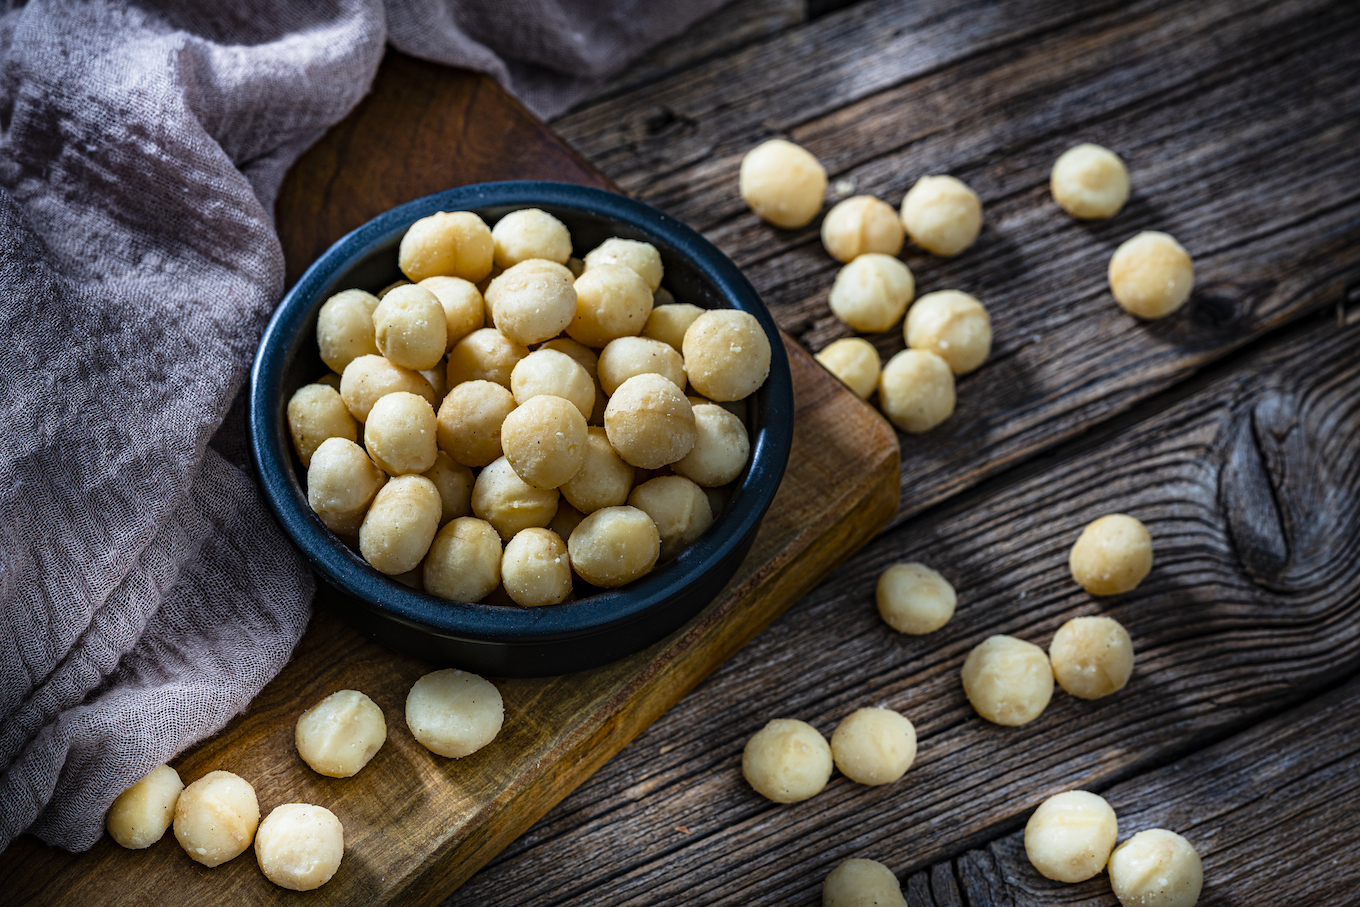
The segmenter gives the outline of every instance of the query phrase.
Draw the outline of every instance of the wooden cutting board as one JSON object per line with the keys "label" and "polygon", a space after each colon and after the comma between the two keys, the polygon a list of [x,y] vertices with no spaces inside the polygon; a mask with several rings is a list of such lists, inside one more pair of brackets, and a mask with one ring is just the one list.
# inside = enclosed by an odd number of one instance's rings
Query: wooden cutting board
{"label": "wooden cutting board", "polygon": [[[230,770],[254,783],[263,814],[285,802],[310,802],[331,808],[345,825],[345,862],[328,885],[304,896],[282,890],[266,881],[249,852],[211,871],[189,860],[170,834],[146,851],[126,851],[104,838],[88,853],[72,855],[23,836],[0,856],[0,881],[7,904],[283,903],[305,898],[308,904],[437,903],[500,851],[847,556],[875,535],[897,511],[900,451],[891,426],[821,369],[801,347],[786,338],[795,387],[795,434],[789,468],[748,558],[717,600],[681,630],[642,653],[599,669],[555,678],[497,680],[507,706],[504,730],[492,745],[461,761],[434,756],[414,741],[404,723],[404,702],[409,686],[431,667],[375,644],[337,618],[322,599],[291,663],[227,729],[174,762],[187,783],[214,769]],[[442,189],[471,182],[517,178],[557,179],[613,189],[606,179],[487,78],[389,53],[370,95],[296,165],[283,186],[276,212],[291,284],[314,258],[346,232],[394,205]],[[353,779],[329,779],[311,772],[296,755],[292,730],[301,711],[337,689],[362,689],[385,711],[389,739],[374,760]]]}

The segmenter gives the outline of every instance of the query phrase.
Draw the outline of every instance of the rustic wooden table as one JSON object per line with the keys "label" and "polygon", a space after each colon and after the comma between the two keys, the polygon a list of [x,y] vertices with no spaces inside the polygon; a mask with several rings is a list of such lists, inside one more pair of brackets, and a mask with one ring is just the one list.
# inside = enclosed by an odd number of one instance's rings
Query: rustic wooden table
{"label": "rustic wooden table", "polygon": [[[1018,833],[1035,804],[1074,786],[1102,792],[1119,812],[1123,833],[1163,824],[1190,837],[1205,860],[1204,905],[1360,903],[1360,338],[1360,4],[1320,0],[1175,2],[868,0],[838,10],[800,0],[739,0],[552,125],[621,187],[699,228],[745,268],[788,331],[814,351],[845,332],[825,305],[835,266],[819,245],[816,225],[788,233],[758,222],[734,193],[739,157],[759,140],[781,134],[809,147],[828,167],[835,197],[870,192],[895,204],[920,174],[952,172],[982,195],[987,222],[978,245],[952,261],[905,252],[921,291],[958,286],[985,300],[997,338],[989,364],[960,382],[958,413],[933,433],[902,438],[902,508],[896,524],[791,609],[451,897],[447,905],[816,904],[823,876],[843,858],[875,857],[900,874],[912,905],[1115,904],[1104,876],[1074,887],[1044,881],[1026,862]],[[990,633],[1011,633],[1045,646],[1060,623],[1079,614],[1110,614],[1130,629],[1138,655],[1133,681],[1119,695],[1089,703],[1058,693],[1044,716],[1020,730],[994,727],[972,714],[957,678],[966,651]],[[919,760],[899,784],[867,789],[838,776],[812,801],[781,807],[757,797],[740,778],[743,742],[770,717],[802,717],[828,733],[849,710],[874,703],[900,709],[917,723]],[[1199,288],[1181,315],[1143,324],[1121,313],[1107,293],[1104,267],[1116,244],[1143,228],[1172,232],[1194,254]],[[1065,553],[1084,522],[1113,510],[1139,515],[1155,536],[1157,566],[1135,593],[1098,601],[1068,578]],[[1134,198],[1115,220],[1083,225],[1061,214],[1046,191],[1050,162],[1069,145],[1089,139],[1117,149],[1132,169]],[[958,614],[930,637],[901,638],[879,623],[871,599],[876,576],[888,563],[911,558],[935,565],[959,588]],[[874,340],[886,357],[903,345],[893,331]]]}

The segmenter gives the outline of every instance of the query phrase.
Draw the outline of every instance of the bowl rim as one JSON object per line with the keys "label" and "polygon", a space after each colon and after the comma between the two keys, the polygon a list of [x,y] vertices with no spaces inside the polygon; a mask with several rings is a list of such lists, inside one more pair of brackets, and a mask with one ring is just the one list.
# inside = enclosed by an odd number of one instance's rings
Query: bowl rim
{"label": "bowl rim", "polygon": [[[548,181],[524,180],[474,184],[430,194],[390,209],[345,235],[324,252],[286,293],[265,328],[249,376],[249,429],[251,454],[266,501],[291,540],[326,581],[393,619],[430,633],[471,641],[498,644],[558,642],[588,636],[638,620],[723,562],[727,554],[755,532],[782,480],[792,443],[793,397],[789,362],[778,327],[753,286],[730,259],[696,231],[662,211],[628,197],[592,187]],[[690,261],[701,271],[728,306],[754,315],[771,343],[770,375],[761,390],[761,426],[753,438],[747,471],[719,520],[720,531],[707,533],[673,560],[632,584],[552,606],[529,608],[500,604],[457,602],[421,593],[377,572],[326,528],[311,510],[291,462],[291,445],[281,444],[277,422],[289,360],[286,353],[295,335],[308,323],[323,294],[340,291],[329,284],[377,246],[404,232],[415,220],[439,212],[541,204],[575,210],[620,222]]]}

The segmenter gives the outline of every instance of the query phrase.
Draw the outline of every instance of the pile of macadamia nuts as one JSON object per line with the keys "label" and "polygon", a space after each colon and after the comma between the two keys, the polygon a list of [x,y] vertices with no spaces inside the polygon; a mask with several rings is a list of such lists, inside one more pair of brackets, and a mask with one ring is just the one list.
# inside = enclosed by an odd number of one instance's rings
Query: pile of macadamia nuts
{"label": "pile of macadamia nuts", "polygon": [[442,599],[535,607],[559,604],[574,596],[575,580],[606,589],[628,584],[680,553],[711,526],[751,454],[745,400],[767,380],[772,355],[768,336],[751,313],[677,303],[663,287],[662,256],[650,243],[613,237],[577,260],[567,226],[547,212],[531,208],[510,212],[490,227],[472,211],[440,212],[413,224],[400,242],[398,266],[406,277],[376,295],[354,288],[328,298],[317,319],[317,343],[330,373],[294,393],[287,414],[312,509],[331,530],[354,545],[373,568]]}

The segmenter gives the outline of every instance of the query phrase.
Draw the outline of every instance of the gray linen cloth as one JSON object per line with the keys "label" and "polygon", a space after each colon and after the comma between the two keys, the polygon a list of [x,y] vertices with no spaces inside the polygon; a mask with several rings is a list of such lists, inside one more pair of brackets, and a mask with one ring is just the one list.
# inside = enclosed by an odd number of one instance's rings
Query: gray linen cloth
{"label": "gray linen cloth", "polygon": [[416,56],[490,72],[544,116],[556,113],[653,42],[673,35],[724,0],[671,5],[632,0],[380,0],[165,0],[34,1],[0,17],[0,521],[0,849],[26,828],[48,843],[79,851],[93,846],[113,798],[147,771],[222,728],[286,663],[309,618],[314,579],[264,507],[246,465],[238,396],[264,322],[283,292],[283,260],[271,218],[276,189],[295,158],[362,99],[388,42]]}

